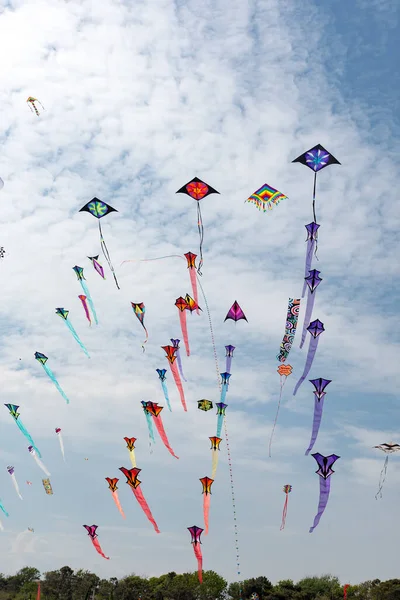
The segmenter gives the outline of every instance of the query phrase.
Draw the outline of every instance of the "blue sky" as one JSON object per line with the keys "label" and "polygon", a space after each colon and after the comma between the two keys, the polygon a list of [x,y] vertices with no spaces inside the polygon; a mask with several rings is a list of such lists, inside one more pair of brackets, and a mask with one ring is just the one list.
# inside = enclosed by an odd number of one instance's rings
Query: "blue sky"
{"label": "blue sky", "polygon": [[[185,263],[180,260],[120,264],[125,260],[197,252],[196,204],[175,191],[197,174],[221,193],[201,201],[205,228],[203,286],[210,306],[221,372],[226,344],[235,344],[227,417],[236,491],[242,577],[266,575],[273,581],[331,572],[348,582],[395,576],[398,457],[391,456],[383,500],[374,499],[384,456],[371,447],[386,441],[398,441],[399,338],[396,327],[400,208],[394,197],[399,184],[395,161],[398,108],[395,44],[399,10],[394,2],[331,3],[326,9],[311,3],[227,0],[177,3],[161,0],[130,3],[44,2],[4,2],[0,23],[1,56],[8,57],[2,69],[0,175],[6,184],[1,192],[1,242],[7,253],[0,266],[2,280],[0,377],[3,401],[20,405],[21,419],[34,438],[51,473],[54,496],[46,496],[41,483],[42,474],[27,451],[24,439],[4,407],[0,414],[0,497],[10,514],[0,535],[1,569],[9,573],[29,563],[44,571],[65,565],[90,569],[106,577],[135,573],[147,575],[196,569],[187,526],[202,524],[201,477],[212,473],[208,437],[215,432],[216,414],[197,411],[197,399],[219,400],[206,311],[187,319],[193,356],[184,359],[188,413],[182,411],[171,374],[167,375],[173,413],[163,412],[165,428],[180,461],[173,459],[158,440],[151,454],[141,400],[164,401],[155,369],[168,366],[160,346],[181,335],[175,299],[191,290]],[[291,160],[318,142],[326,146],[343,164],[324,169],[318,181],[319,263],[322,278],[314,313],[326,326],[310,378],[331,378],[316,452],[338,454],[328,507],[313,535],[308,533],[317,508],[319,485],[314,459],[304,456],[311,430],[314,395],[306,382],[294,399],[291,393],[306,360],[296,341],[289,359],[295,372],[287,381],[271,458],[267,448],[279,393],[276,356],[283,333],[288,297],[300,295],[304,266],[305,224],[311,221],[312,173]],[[211,500],[210,534],[203,541],[204,566],[236,579],[233,522],[225,441]],[[119,466],[130,466],[123,436],[138,437],[136,454],[144,493],[162,532],[156,536],[121,475],[118,494],[128,519],[122,522],[103,478],[119,476]],[[100,252],[97,224],[91,216],[77,211],[95,195],[119,210],[103,220],[103,232],[122,288],[118,292],[108,271],[106,282],[96,274],[87,258]],[[270,214],[261,214],[244,200],[266,181],[289,196]],[[82,292],[71,267],[83,266],[99,317],[99,327],[88,327],[78,296]],[[70,310],[71,321],[92,355],[87,360],[54,310],[58,305]],[[42,351],[72,403],[67,406],[32,355]],[[129,302],[145,302],[149,340],[145,354],[140,350],[143,333]],[[81,525],[96,523],[108,563],[95,553]],[[248,323],[222,322],[235,298],[246,312]],[[282,486],[292,484],[286,531],[279,532],[284,497]],[[24,102],[30,94],[40,99],[46,109],[37,119]],[[18,500],[5,467],[13,463],[24,500]],[[63,464],[54,427],[62,427],[67,461]],[[385,560],[376,561],[376,548],[386,547]],[[31,526],[36,533],[21,536]]]}

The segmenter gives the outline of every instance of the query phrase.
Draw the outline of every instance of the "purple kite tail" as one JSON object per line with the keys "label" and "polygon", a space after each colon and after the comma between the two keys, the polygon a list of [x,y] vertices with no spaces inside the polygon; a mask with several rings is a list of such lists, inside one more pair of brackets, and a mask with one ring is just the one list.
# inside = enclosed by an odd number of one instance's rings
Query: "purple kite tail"
{"label": "purple kite tail", "polygon": [[312,313],[315,301],[316,289],[312,294],[309,290],[307,301],[306,310],[305,314],[304,319],[302,334],[300,345],[299,347],[302,348],[306,337],[307,331],[308,326],[310,325]]}
{"label": "purple kite tail", "polygon": [[321,422],[322,416],[324,399],[325,393],[324,393],[320,400],[315,394],[314,414],[313,423],[312,434],[309,446],[306,451],[305,456],[309,454],[313,447],[317,438]]}
{"label": "purple kite tail", "polygon": [[[312,257],[315,245],[315,240],[310,238],[307,242],[306,256],[305,267],[305,277],[307,277],[311,268],[312,262]],[[304,298],[306,291],[307,285],[306,281],[304,281],[302,293],[302,298]]]}
{"label": "purple kite tail", "polygon": [[294,389],[293,396],[295,396],[299,388],[306,378],[311,368],[317,348],[318,347],[319,337],[311,337],[305,366],[304,371],[302,375],[298,381]]}
{"label": "purple kite tail", "polygon": [[330,477],[326,479],[320,477],[320,494],[319,498],[318,511],[314,519],[313,526],[309,529],[309,533],[312,533],[319,523],[321,517],[327,505],[329,497],[330,489]]}
{"label": "purple kite tail", "polygon": [[187,382],[187,380],[184,375],[182,366],[182,362],[179,348],[177,348],[175,355],[177,359],[179,371],[183,381]]}

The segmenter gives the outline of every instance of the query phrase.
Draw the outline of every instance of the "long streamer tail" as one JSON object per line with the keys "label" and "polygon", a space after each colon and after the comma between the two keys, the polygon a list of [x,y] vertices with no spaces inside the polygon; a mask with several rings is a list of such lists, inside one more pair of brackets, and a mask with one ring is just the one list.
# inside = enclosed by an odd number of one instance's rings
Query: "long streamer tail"
{"label": "long streamer tail", "polygon": [[91,319],[89,310],[87,304],[87,296],[83,295],[78,295],[79,299],[80,299],[85,312],[86,317],[89,322],[90,327],[91,325]]}
{"label": "long streamer tail", "polygon": [[144,497],[142,492],[139,487],[135,488],[131,488],[135,495],[135,496],[141,507],[148,519],[152,524],[156,533],[160,533],[160,531],[156,522],[153,517],[149,507]]}
{"label": "long streamer tail", "polygon": [[196,271],[194,267],[190,267],[189,270],[190,277],[193,294],[193,297],[197,306],[196,311],[196,312],[199,316],[200,313],[198,300],[198,296],[197,281]]}
{"label": "long streamer tail", "polygon": [[193,545],[194,553],[196,557],[198,565],[198,577],[199,581],[202,585],[203,582],[202,571],[203,562],[202,553],[200,545],[200,543],[194,543]]}
{"label": "long streamer tail", "polygon": [[211,479],[215,479],[216,472],[217,470],[219,457],[218,450],[214,450],[213,448],[212,453],[212,468]]}
{"label": "long streamer tail", "polygon": [[187,382],[187,380],[184,375],[182,365],[182,361],[179,348],[178,348],[175,355],[177,359],[180,376],[182,377],[183,381]]}
{"label": "long streamer tail", "polygon": [[157,416],[159,417],[153,416],[153,420],[155,424],[159,434],[165,446],[172,456],[178,459],[180,458],[174,453],[174,452],[170,445],[164,428],[163,423],[161,419],[161,415]]}
{"label": "long streamer tail", "polygon": [[23,498],[21,494],[20,491],[18,484],[18,483],[14,474],[11,475],[12,482],[16,491],[17,494],[22,501]]}
{"label": "long streamer tail", "polygon": [[179,315],[181,328],[185,346],[187,356],[190,356],[190,350],[188,337],[187,326],[186,312],[185,310],[183,311],[179,310]]}
{"label": "long streamer tail", "polygon": [[224,415],[218,415],[217,420],[217,428],[216,435],[217,437],[221,437],[222,427],[224,419]]}
{"label": "long streamer tail", "polygon": [[4,513],[6,517],[9,517],[9,513],[6,510],[4,506],[0,500],[0,510]]}
{"label": "long streamer tail", "polygon": [[312,433],[310,442],[308,447],[304,455],[308,455],[311,450],[312,450],[318,435],[322,417],[323,407],[324,402],[324,398],[322,395],[321,399],[315,398],[314,413]]}
{"label": "long streamer tail", "polygon": [[311,337],[309,348],[307,356],[306,363],[303,373],[296,385],[293,392],[293,396],[295,396],[299,388],[306,378],[311,368],[315,355],[318,345],[319,337],[315,338]]}
{"label": "long streamer tail", "polygon": [[180,396],[181,401],[184,411],[187,411],[187,407],[183,388],[180,378],[177,366],[175,362],[171,363],[173,364],[170,363],[170,367]]}
{"label": "long streamer tail", "polygon": [[82,278],[80,281],[83,290],[85,294],[91,310],[95,321],[96,325],[98,325],[98,320],[97,315],[93,301],[91,295],[87,286],[84,280]]}
{"label": "long streamer tail", "polygon": [[66,402],[68,404],[69,404],[69,400],[68,398],[62,389],[53,373],[46,363],[43,366],[47,374],[53,382],[55,385],[57,389]]}
{"label": "long streamer tail", "polygon": [[284,380],[281,376],[280,389],[280,391],[277,409],[273,426],[270,438],[269,445],[269,457],[271,457],[272,443],[275,430],[277,422],[280,409],[281,402],[284,384],[285,384],[287,378],[288,377],[284,376]]}
{"label": "long streamer tail", "polygon": [[209,530],[209,518],[210,502],[211,498],[210,494],[204,494],[203,507],[204,518],[205,528],[205,532],[204,530],[205,535],[207,535]]}
{"label": "long streamer tail", "polygon": [[312,294],[309,290],[307,301],[305,314],[304,319],[302,334],[300,345],[299,347],[302,348],[304,344],[307,332],[307,329],[311,321],[312,313],[315,301],[316,291]]}
{"label": "long streamer tail", "polygon": [[169,411],[173,412],[172,411],[172,409],[170,403],[167,386],[165,381],[161,381],[161,383],[164,395]]}
{"label": "long streamer tail", "polygon": [[282,530],[285,528],[286,520],[288,505],[288,493],[286,493],[286,497],[283,510],[281,526],[280,525],[280,530]]}
{"label": "long streamer tail", "polygon": [[50,473],[47,469],[46,467],[36,454],[33,455],[35,461],[41,470],[42,470],[49,478],[51,474]]}
{"label": "long streamer tail", "polygon": [[[315,240],[311,239],[307,241],[306,257],[305,264],[305,273],[304,277],[306,278],[308,275],[311,268],[312,262],[312,257],[315,244]],[[302,293],[302,298],[304,298],[306,292],[307,286],[307,282],[304,280],[303,288]]]}
{"label": "long streamer tail", "polygon": [[38,456],[41,457],[41,453],[40,452],[37,448],[31,436],[22,423],[18,418],[16,421],[17,426],[29,442],[30,444],[35,450]]}
{"label": "long streamer tail", "polygon": [[101,247],[103,254],[104,255],[106,259],[113,276],[117,289],[120,289],[118,282],[113,265],[112,264],[109,252],[103,237],[100,219],[99,218],[98,222],[100,237]]}
{"label": "long streamer tail", "polygon": [[97,552],[104,558],[109,561],[109,557],[106,556],[103,551],[99,543],[97,538],[93,538],[95,539],[92,539],[92,543]]}
{"label": "long streamer tail", "polygon": [[320,494],[317,515],[315,516],[313,526],[310,528],[309,533],[312,533],[319,523],[321,517],[325,509],[328,502],[330,490],[330,478],[326,479],[320,477]]}
{"label": "long streamer tail", "polygon": [[63,439],[61,435],[61,433],[58,434],[59,438],[60,448],[64,462],[65,462],[65,453],[64,448]]}
{"label": "long streamer tail", "polygon": [[136,459],[134,449],[130,450],[129,451],[129,452],[131,463],[134,468],[136,468]]}
{"label": "long streamer tail", "polygon": [[151,443],[155,444],[155,439],[153,427],[152,419],[150,414],[146,411],[145,410],[145,414],[148,427],[149,437],[149,444],[151,449]]}
{"label": "long streamer tail", "polygon": [[118,494],[115,490],[114,492],[112,492],[113,499],[121,515],[124,519],[126,518],[119,499]]}
{"label": "long streamer tail", "polygon": [[72,334],[74,338],[81,348],[88,358],[90,358],[90,356],[86,348],[80,339],[76,331],[73,326],[69,321],[67,318],[65,321]]}

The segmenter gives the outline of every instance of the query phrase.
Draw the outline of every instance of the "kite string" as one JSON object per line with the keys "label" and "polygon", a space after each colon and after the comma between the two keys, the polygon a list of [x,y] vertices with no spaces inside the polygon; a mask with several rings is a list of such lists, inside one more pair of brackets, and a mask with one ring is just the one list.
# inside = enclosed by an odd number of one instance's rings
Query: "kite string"
{"label": "kite string", "polygon": [[120,289],[116,276],[113,265],[112,264],[110,255],[107,247],[103,237],[100,219],[98,221],[100,237],[101,247],[103,254],[105,257],[108,263],[110,269],[113,275],[117,288]]}
{"label": "kite string", "polygon": [[[238,535],[238,528],[236,514],[236,509],[235,492],[233,475],[232,462],[227,425],[226,414],[224,420],[224,431],[227,450],[228,461],[230,480],[234,522],[234,531],[237,565],[237,573],[239,577],[239,584],[240,600],[242,597],[242,584],[240,568],[240,559]],[[198,282],[204,301],[208,318],[212,344],[217,377],[218,388],[220,393],[222,392],[222,387],[220,377],[220,373],[213,329],[210,311],[206,296],[199,277],[197,276]]]}
{"label": "kite string", "polygon": [[136,259],[126,260],[121,263],[121,266],[126,263],[131,262],[147,262],[160,260],[164,259],[177,257],[185,260],[185,258],[181,255],[167,255],[165,256],[152,258],[146,259]]}
{"label": "kite string", "polygon": [[272,442],[276,426],[279,413],[280,409],[281,401],[282,398],[283,388],[286,382],[287,376],[284,376],[284,381],[282,376],[281,375],[280,382],[280,391],[278,405],[274,422],[270,438],[269,445],[269,457],[271,457]]}

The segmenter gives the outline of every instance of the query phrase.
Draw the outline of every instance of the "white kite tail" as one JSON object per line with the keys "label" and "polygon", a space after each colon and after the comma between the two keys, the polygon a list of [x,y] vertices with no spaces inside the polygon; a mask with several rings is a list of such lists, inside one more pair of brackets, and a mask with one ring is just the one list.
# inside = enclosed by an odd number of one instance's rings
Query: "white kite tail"
{"label": "white kite tail", "polygon": [[58,434],[59,438],[60,448],[63,458],[63,459],[65,463],[65,454],[63,440],[61,433]]}
{"label": "white kite tail", "polygon": [[3,531],[4,531],[4,527],[0,519],[0,530]]}
{"label": "white kite tail", "polygon": [[22,495],[21,495],[17,480],[16,479],[14,472],[11,476],[12,481],[17,494],[21,500],[23,499]]}
{"label": "white kite tail", "polygon": [[37,456],[36,454],[33,454],[33,457],[35,461],[42,471],[43,471],[49,478],[51,474],[50,473],[47,469],[45,465],[43,463]]}

